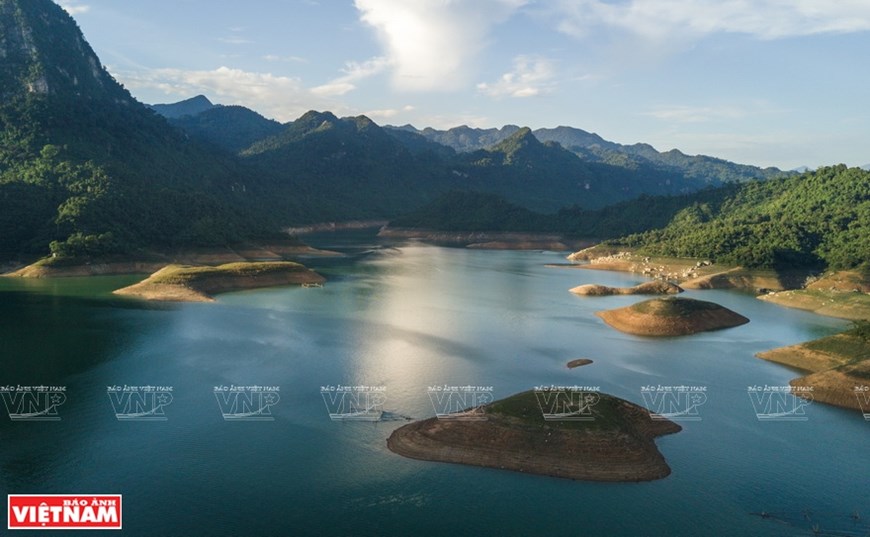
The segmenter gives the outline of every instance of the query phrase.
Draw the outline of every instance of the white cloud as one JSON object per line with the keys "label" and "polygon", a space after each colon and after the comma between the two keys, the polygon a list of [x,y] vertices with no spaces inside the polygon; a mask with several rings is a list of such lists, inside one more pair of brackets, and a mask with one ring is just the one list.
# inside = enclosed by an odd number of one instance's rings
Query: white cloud
{"label": "white cloud", "polygon": [[166,68],[112,74],[131,90],[156,90],[167,96],[183,98],[204,94],[220,103],[242,105],[281,121],[288,121],[296,118],[309,109],[330,109],[337,112],[344,111],[337,103],[327,100],[305,88],[299,79],[273,75],[269,73],[259,73],[221,67],[214,70],[186,70]]}
{"label": "white cloud", "polygon": [[399,109],[385,109],[371,110],[363,113],[372,120],[381,119],[387,119],[392,118],[404,112],[410,112],[415,110],[415,106],[407,105]]}
{"label": "white cloud", "polygon": [[60,1],[59,5],[68,13],[73,16],[79,14],[86,13],[90,10],[91,6],[84,4],[79,4],[75,2],[71,1]]}
{"label": "white cloud", "polygon": [[341,96],[354,90],[356,86],[348,82],[335,81],[314,87],[311,91],[315,94],[326,97],[333,96]]}
{"label": "white cloud", "polygon": [[478,90],[491,96],[531,97],[549,92],[554,84],[555,66],[553,61],[539,56],[520,55],[514,58],[514,66],[513,70],[502,75],[497,82],[491,84],[487,83],[481,83],[477,85]]}
{"label": "white cloud", "polygon": [[717,33],[741,33],[764,39],[771,39],[825,33],[844,33],[870,30],[870,3],[865,0],[839,0],[828,2],[813,0],[632,0],[616,3],[603,0],[559,0],[558,4],[550,8],[557,17],[559,30],[572,35],[585,35],[600,26],[621,28],[644,37],[662,40],[673,38],[697,37]]}
{"label": "white cloud", "polygon": [[361,63],[355,62],[348,62],[342,70],[343,75],[325,84],[312,88],[312,92],[318,95],[325,96],[341,96],[357,88],[355,83],[361,80],[382,72],[389,65],[389,61],[383,57],[376,57]]}
{"label": "white cloud", "polygon": [[397,89],[414,91],[453,90],[463,87],[468,81],[473,60],[485,46],[489,30],[509,17],[513,12],[526,3],[526,0],[416,0],[412,2],[405,0],[355,0],[355,5],[360,13],[361,20],[375,29],[382,43],[392,71],[392,83]]}

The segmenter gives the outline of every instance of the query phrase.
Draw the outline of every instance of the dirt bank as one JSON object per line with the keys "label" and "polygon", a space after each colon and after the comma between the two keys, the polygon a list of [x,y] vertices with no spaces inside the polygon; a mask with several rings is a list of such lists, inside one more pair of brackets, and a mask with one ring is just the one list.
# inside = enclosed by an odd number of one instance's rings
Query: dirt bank
{"label": "dirt bank", "polygon": [[592,408],[594,421],[545,421],[535,393],[529,390],[483,407],[486,419],[482,421],[467,421],[433,418],[412,423],[395,430],[386,442],[390,450],[406,457],[428,461],[449,462],[580,480],[627,482],[660,479],[670,474],[670,469],[654,442],[656,437],[681,431],[680,426],[670,421],[652,420],[646,409],[606,394],[600,394],[600,399]]}

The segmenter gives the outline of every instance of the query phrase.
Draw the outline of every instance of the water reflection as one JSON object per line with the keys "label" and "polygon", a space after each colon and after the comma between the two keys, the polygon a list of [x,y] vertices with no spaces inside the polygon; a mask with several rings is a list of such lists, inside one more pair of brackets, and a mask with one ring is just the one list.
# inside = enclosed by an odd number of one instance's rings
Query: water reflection
{"label": "water reflection", "polygon": [[[626,287],[640,280],[629,274],[546,268],[561,256],[528,252],[486,252],[413,245],[352,259],[309,261],[331,277],[323,289],[277,288],[221,295],[217,303],[180,305],[161,309],[134,309],[108,298],[108,286],[87,299],[77,282],[58,282],[40,292],[1,292],[2,382],[50,371],[75,392],[62,422],[53,424],[12,423],[0,415],[0,489],[15,492],[119,491],[125,494],[125,535],[323,534],[397,534],[418,535],[463,534],[471,529],[486,534],[702,535],[788,535],[750,514],[764,507],[783,512],[812,503],[816,509],[870,505],[870,493],[860,469],[870,467],[870,455],[863,447],[867,428],[860,415],[817,405],[805,424],[759,424],[744,389],[749,382],[785,383],[792,375],[787,369],[754,358],[754,352],[831,333],[848,323],[781,308],[734,292],[712,291],[688,294],[720,303],[753,319],[733,330],[656,340],[619,333],[603,325],[593,312],[630,303],[638,297],[581,298],[566,291],[584,282]],[[576,483],[484,469],[411,461],[387,452],[384,440],[398,424],[332,422],[318,389],[324,384],[359,383],[387,386],[387,409],[422,418],[435,414],[425,388],[442,383],[493,385],[497,398],[540,384],[586,383],[642,404],[640,386],[649,382],[704,384],[710,394],[699,421],[658,443],[675,472],[663,481],[638,485]],[[121,423],[114,417],[105,386],[116,383],[173,385],[175,392],[166,423]],[[273,423],[228,423],[223,420],[211,389],[226,382],[281,385]],[[568,371],[564,362],[581,356],[595,360],[592,365]]]}

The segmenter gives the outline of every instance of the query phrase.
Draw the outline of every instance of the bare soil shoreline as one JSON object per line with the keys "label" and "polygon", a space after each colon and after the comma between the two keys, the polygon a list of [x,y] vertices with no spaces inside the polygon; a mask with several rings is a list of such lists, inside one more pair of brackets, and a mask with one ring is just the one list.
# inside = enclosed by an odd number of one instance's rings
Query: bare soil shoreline
{"label": "bare soil shoreline", "polygon": [[378,236],[385,237],[407,239],[416,239],[443,245],[460,246],[475,249],[526,250],[569,251],[578,248],[583,248],[595,243],[587,240],[570,239],[561,234],[551,233],[505,232],[442,231],[423,229],[393,228],[386,226],[379,231]]}
{"label": "bare soil shoreline", "polygon": [[645,282],[632,287],[614,287],[592,284],[587,284],[575,287],[569,290],[573,293],[584,296],[637,295],[670,295],[682,293],[683,289],[677,285],[662,281],[654,281],[650,282]]}
{"label": "bare soil shoreline", "polygon": [[653,299],[622,308],[597,312],[595,314],[612,327],[623,332],[644,336],[676,336],[693,334],[699,332],[733,327],[748,323],[749,319],[733,311],[712,302],[681,298],[669,298],[667,299]]}
{"label": "bare soil shoreline", "polygon": [[811,394],[814,401],[860,411],[870,414],[870,394],[863,396],[870,391],[870,343],[855,335],[847,332],[795,345],[774,349],[756,354],[758,358],[782,364],[806,372],[807,375],[793,379],[788,383],[794,387],[803,389],[793,391],[795,395],[805,397]]}
{"label": "bare soil shoreline", "polygon": [[287,262],[263,262],[261,263],[234,263],[213,267],[202,266],[198,267],[175,265],[166,266],[139,283],[114,291],[118,295],[156,301],[210,302],[215,300],[211,295],[230,291],[288,285],[322,284],[326,278],[297,263]]}
{"label": "bare soil shoreline", "polygon": [[96,259],[61,259],[45,258],[23,267],[19,267],[1,276],[32,278],[74,277],[99,275],[150,274],[172,264],[195,265],[217,265],[238,262],[276,262],[308,257],[327,257],[342,256],[337,252],[318,249],[293,241],[273,241],[268,243],[246,243],[223,247],[203,247],[163,252],[142,252],[128,256],[114,256]]}
{"label": "bare soil shoreline", "polygon": [[463,464],[578,480],[616,482],[633,482],[660,479],[670,474],[670,469],[654,442],[656,437],[681,431],[681,426],[666,420],[653,420],[647,410],[630,402],[605,394],[593,408],[598,413],[591,422],[549,422],[544,420],[533,392],[524,392],[484,406],[486,420],[468,421],[432,418],[412,423],[395,430],[387,441],[388,448],[399,455],[420,460]]}

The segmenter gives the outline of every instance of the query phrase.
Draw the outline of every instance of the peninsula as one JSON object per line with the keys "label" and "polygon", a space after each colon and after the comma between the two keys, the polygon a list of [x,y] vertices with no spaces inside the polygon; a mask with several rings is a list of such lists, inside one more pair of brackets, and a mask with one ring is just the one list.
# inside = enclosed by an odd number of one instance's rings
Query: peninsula
{"label": "peninsula", "polygon": [[75,277],[96,275],[149,274],[169,265],[216,265],[232,263],[292,261],[308,257],[339,257],[342,253],[314,248],[291,238],[274,238],[267,242],[247,242],[221,246],[200,247],[188,246],[183,248],[139,249],[127,254],[109,254],[97,256],[53,256],[45,257],[25,266],[18,266],[2,276],[33,278]]}
{"label": "peninsula", "polygon": [[[790,385],[796,387],[811,387],[814,401],[870,413],[870,325],[865,321],[857,323],[853,329],[831,336],[791,346],[779,348],[756,354],[760,358],[805,371],[806,375],[791,380]],[[797,389],[794,394],[800,396],[808,392]]]}
{"label": "peninsula", "polygon": [[170,301],[203,302],[214,301],[213,294],[237,290],[288,285],[319,285],[326,281],[324,277],[298,263],[282,261],[284,262],[252,262],[230,263],[214,267],[206,266],[169,265],[159,270],[140,283],[114,291],[115,294],[157,301]]}
{"label": "peninsula", "polygon": [[611,246],[600,244],[575,252],[566,258],[574,264],[570,265],[558,265],[563,267],[636,273],[659,281],[674,282],[684,289],[744,289],[756,291],[775,291],[799,288],[810,274],[809,270],[802,269],[780,270],[769,268],[754,268],[750,269],[738,266],[714,263],[708,259],[701,259],[644,255],[638,252],[636,248]]}

